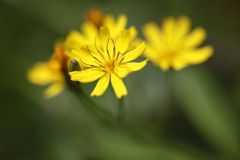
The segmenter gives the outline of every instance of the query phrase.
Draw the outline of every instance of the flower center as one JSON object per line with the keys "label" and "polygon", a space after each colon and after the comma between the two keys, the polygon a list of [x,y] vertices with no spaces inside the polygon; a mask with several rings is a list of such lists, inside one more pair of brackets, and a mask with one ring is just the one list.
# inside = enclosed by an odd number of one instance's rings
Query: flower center
{"label": "flower center", "polygon": [[105,68],[105,72],[109,73],[113,73],[115,67],[114,62],[115,61],[109,61],[111,62],[106,62],[105,66],[104,64]]}
{"label": "flower center", "polygon": [[164,54],[164,58],[168,60],[169,61],[171,61],[175,59],[178,55],[178,53],[174,51],[168,51]]}

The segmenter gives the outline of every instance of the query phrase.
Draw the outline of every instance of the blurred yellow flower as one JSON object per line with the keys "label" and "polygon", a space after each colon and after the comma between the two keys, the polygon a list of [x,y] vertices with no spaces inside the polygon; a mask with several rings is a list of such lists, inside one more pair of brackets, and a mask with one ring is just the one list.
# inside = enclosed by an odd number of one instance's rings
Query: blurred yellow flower
{"label": "blurred yellow flower", "polygon": [[80,52],[76,50],[72,50],[71,58],[78,60],[80,64],[85,66],[86,69],[80,71],[76,71],[70,72],[71,80],[76,81],[83,83],[87,83],[92,82],[99,79],[98,83],[92,92],[90,96],[99,96],[103,94],[107,88],[110,80],[117,97],[120,98],[125,95],[127,95],[127,90],[124,84],[122,79],[130,73],[134,71],[137,71],[143,68],[146,64],[147,60],[140,62],[129,62],[139,57],[143,53],[146,48],[144,41],[137,47],[129,52],[125,53],[129,45],[131,38],[131,34],[130,30],[122,30],[118,39],[114,39],[109,30],[108,27],[100,27],[100,44],[97,39],[93,44],[86,47],[88,52]]}
{"label": "blurred yellow flower", "polygon": [[145,24],[143,28],[143,32],[145,36],[148,41],[148,47],[144,55],[163,70],[166,71],[171,67],[176,70],[179,70],[189,65],[194,64],[198,64],[203,62],[207,60],[213,53],[213,49],[210,45],[200,48],[196,48],[204,41],[206,37],[206,33],[204,29],[200,27],[198,27],[189,33],[191,23],[188,17],[182,16],[176,20],[172,16],[164,20],[162,26],[161,30],[156,23],[152,22]]}
{"label": "blurred yellow flower", "polygon": [[37,62],[33,67],[28,70],[27,75],[28,80],[32,83],[38,85],[44,85],[51,84],[49,88],[45,90],[43,96],[47,99],[51,98],[57,95],[63,90],[65,81],[63,73],[65,70],[67,73],[67,59],[68,59],[64,53],[64,47],[60,45],[56,45],[54,53],[50,60],[46,62]]}
{"label": "blurred yellow flower", "polygon": [[[86,22],[82,24],[80,28],[81,32],[74,30],[70,32],[65,41],[65,44],[67,48],[71,50],[72,49],[78,50],[84,48],[86,48],[86,45],[91,45],[93,41],[95,41],[96,38],[99,39],[99,30],[100,26],[104,26],[108,27],[109,31],[113,39],[117,38],[121,32],[126,26],[127,22],[127,16],[123,14],[120,14],[116,20],[115,20],[114,16],[110,15],[102,15],[101,10],[95,8],[95,9],[90,10],[85,16],[87,20],[86,21]],[[133,40],[136,36],[137,35],[137,31],[134,26],[133,26],[129,28],[131,35],[130,39]]]}

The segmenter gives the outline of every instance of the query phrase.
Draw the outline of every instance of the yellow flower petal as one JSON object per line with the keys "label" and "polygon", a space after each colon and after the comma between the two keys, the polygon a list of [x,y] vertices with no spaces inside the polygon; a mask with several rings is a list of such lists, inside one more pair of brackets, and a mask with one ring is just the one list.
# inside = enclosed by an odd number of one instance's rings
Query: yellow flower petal
{"label": "yellow flower petal", "polygon": [[183,55],[185,60],[191,64],[198,64],[204,62],[210,57],[211,57],[213,53],[213,49],[212,46],[207,46],[197,49],[192,50],[184,54]]}
{"label": "yellow flower petal", "polygon": [[111,82],[114,90],[117,97],[120,98],[125,95],[127,95],[127,90],[121,78],[115,75],[116,74],[111,74]]}
{"label": "yellow flower petal", "polygon": [[62,92],[64,84],[61,80],[60,82],[53,83],[48,89],[44,91],[44,98],[49,99],[57,95],[61,92]]}
{"label": "yellow flower petal", "polygon": [[91,96],[99,96],[103,94],[107,88],[109,83],[110,78],[110,74],[105,74],[107,75],[102,76],[97,83],[96,87],[94,89],[91,94]]}
{"label": "yellow flower petal", "polygon": [[196,47],[201,44],[206,37],[207,36],[205,30],[203,28],[199,27],[195,29],[186,37],[185,42],[185,47]]}
{"label": "yellow flower petal", "polygon": [[92,65],[97,66],[101,63],[98,62],[104,59],[104,57],[103,53],[100,49],[99,52],[96,50],[95,46],[90,45],[88,46],[83,47],[85,48],[80,48],[82,49],[78,51],[76,50],[71,50],[70,54],[69,55],[70,58],[73,59],[77,60],[81,65],[87,66]]}
{"label": "yellow flower petal", "polygon": [[121,34],[122,29],[124,29],[126,25],[127,21],[127,19],[126,15],[122,14],[120,15],[119,15],[117,20],[114,26],[112,27],[114,28],[109,28],[111,32],[112,37],[115,38],[119,35],[120,32]]}
{"label": "yellow flower petal", "polygon": [[173,32],[175,25],[175,19],[173,17],[169,17],[163,21],[163,31],[167,36],[167,38],[171,38],[172,37],[174,33]]}
{"label": "yellow flower petal", "polygon": [[188,65],[188,63],[182,59],[182,60],[177,58],[175,59],[174,59],[172,63],[172,67],[176,70],[180,70],[184,68],[184,67]]}
{"label": "yellow flower petal", "polygon": [[65,44],[68,48],[77,50],[81,48],[82,47],[81,45],[82,43],[85,39],[83,35],[79,32],[74,30],[75,31],[71,31],[67,37],[65,41]]}
{"label": "yellow flower petal", "polygon": [[108,26],[106,27],[112,28],[114,24],[114,17],[111,15],[106,15],[103,20],[103,26]]}
{"label": "yellow flower petal", "polygon": [[36,63],[31,69],[30,68],[27,74],[28,80],[32,83],[40,85],[45,85],[52,82],[56,80],[57,76],[56,78],[53,74],[54,73],[50,71],[45,62],[40,62]]}
{"label": "yellow flower petal", "polygon": [[155,48],[151,45],[149,44],[150,45],[146,45],[148,46],[144,52],[145,57],[146,57],[152,61],[154,62],[158,62],[159,60],[159,58],[161,55],[160,51]]}
{"label": "yellow flower petal", "polygon": [[95,40],[95,39],[98,35],[98,30],[94,24],[90,22],[85,22],[81,27],[81,29],[83,33],[87,38],[89,41],[88,43],[90,43]]}
{"label": "yellow flower petal", "polygon": [[191,24],[191,23],[188,17],[184,16],[182,16],[177,20],[176,25],[176,35],[175,35],[177,39],[179,39],[186,35],[189,31]]}
{"label": "yellow flower petal", "polygon": [[111,37],[108,27],[104,27],[106,26],[100,28],[100,36],[102,43],[102,45],[106,50],[105,46],[106,48],[109,39],[111,39]]}
{"label": "yellow flower petal", "polygon": [[152,43],[152,47],[153,46],[158,49],[161,49],[163,47],[163,43],[161,39],[163,38],[163,34],[162,36],[160,29],[157,25],[157,24],[153,22],[148,22],[150,23],[145,24],[143,28],[143,33],[150,43]]}
{"label": "yellow flower petal", "polygon": [[134,26],[133,26],[129,28],[131,37],[130,40],[131,41],[136,38],[136,37],[138,33],[138,32]]}
{"label": "yellow flower petal", "polygon": [[[160,62],[159,60],[157,65],[164,71],[165,71],[169,70],[170,66],[170,64],[169,60],[165,59],[161,59]],[[157,62],[156,61],[156,63],[157,63]]]}
{"label": "yellow flower petal", "polygon": [[146,49],[146,45],[145,42],[142,42],[138,47],[131,51],[123,55],[126,57],[124,58],[123,63],[126,62],[132,61],[133,60],[140,56],[145,50]]}
{"label": "yellow flower petal", "polygon": [[119,40],[117,46],[117,50],[116,48],[117,53],[119,52],[123,54],[127,49],[130,42],[131,34],[130,36],[130,31],[128,30],[123,30],[120,35]]}
{"label": "yellow flower petal", "polygon": [[69,55],[70,59],[74,59],[79,60],[81,59],[81,55],[79,51],[75,50],[71,50]]}
{"label": "yellow flower petal", "polygon": [[112,39],[109,31],[108,27],[101,27],[100,30],[100,36],[102,44],[103,50],[104,51],[100,53],[105,57],[105,59],[109,58],[109,55],[107,55],[107,49],[109,48],[107,48],[109,44],[108,44],[111,39]]}
{"label": "yellow flower petal", "polygon": [[80,65],[80,66],[89,67],[92,65],[93,65],[97,66],[98,64],[94,58],[88,53],[87,48],[85,52],[81,52],[74,50],[73,49],[69,55],[70,58],[73,59],[77,60]]}
{"label": "yellow flower petal", "polygon": [[87,83],[92,82],[96,80],[101,77],[104,73],[103,71],[102,71],[98,68],[89,68],[91,69],[86,69],[81,71],[77,71],[69,72],[72,81],[78,81],[82,83]]}
{"label": "yellow flower petal", "polygon": [[126,76],[130,73],[134,71],[137,71],[141,69],[146,65],[148,60],[145,60],[141,62],[136,62],[124,63],[120,65],[120,66],[115,69],[115,73],[117,73],[117,74],[120,78],[124,78]]}
{"label": "yellow flower petal", "polygon": [[114,47],[115,45],[109,31],[108,27],[101,27],[100,30],[100,34],[102,45],[102,49],[104,50],[100,53],[105,60],[108,59],[110,60],[113,56],[114,54]]}
{"label": "yellow flower petal", "polygon": [[127,16],[123,14],[120,14],[118,17],[115,27],[121,31],[121,30],[125,28],[127,21]]}

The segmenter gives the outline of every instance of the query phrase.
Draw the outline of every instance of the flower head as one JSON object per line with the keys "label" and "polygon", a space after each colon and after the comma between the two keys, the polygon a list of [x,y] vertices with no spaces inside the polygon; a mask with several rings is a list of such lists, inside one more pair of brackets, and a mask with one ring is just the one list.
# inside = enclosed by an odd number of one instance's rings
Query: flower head
{"label": "flower head", "polygon": [[56,45],[54,53],[50,60],[46,62],[37,62],[33,67],[28,70],[27,75],[29,81],[34,84],[40,85],[44,85],[51,84],[49,88],[48,89],[44,91],[44,98],[48,99],[53,97],[57,95],[63,90],[65,81],[63,73],[63,71],[67,71],[67,59],[68,59],[64,53],[64,47],[60,45]]}
{"label": "flower head", "polygon": [[140,62],[131,62],[142,54],[146,48],[146,46],[144,42],[133,50],[129,51],[130,52],[125,53],[129,45],[131,38],[131,34],[130,30],[122,30],[118,39],[114,39],[110,33],[108,27],[100,27],[100,43],[96,40],[94,44],[87,46],[87,52],[75,50],[72,51],[71,56],[74,59],[78,60],[81,65],[85,66],[85,70],[77,71],[70,72],[71,80],[76,81],[83,83],[87,83],[92,82],[99,79],[98,83],[92,92],[90,96],[99,96],[103,94],[107,88],[110,80],[117,97],[120,98],[125,95],[127,95],[127,90],[123,82],[122,78],[126,77],[130,72],[137,71],[143,68],[146,64],[147,60]]}
{"label": "flower head", "polygon": [[[109,31],[113,39],[117,38],[120,34],[122,30],[126,27],[127,23],[127,16],[123,14],[120,14],[116,20],[113,15],[103,15],[101,11],[101,10],[95,8],[93,9],[86,13],[85,17],[86,17],[87,21],[82,24],[80,28],[81,32],[74,30],[70,32],[65,41],[65,45],[71,50],[72,49],[78,50],[86,47],[86,45],[92,45],[92,43],[95,39],[95,38],[99,39],[99,32],[100,26],[104,26],[108,27]],[[131,35],[130,40],[132,40],[136,37],[137,33],[137,30],[133,26],[129,28]]]}
{"label": "flower head", "polygon": [[207,60],[213,53],[213,49],[210,45],[200,48],[196,48],[203,42],[206,37],[206,33],[204,29],[200,27],[198,27],[189,33],[190,27],[190,20],[186,16],[182,16],[177,20],[171,17],[165,20],[162,25],[162,29],[159,28],[156,23],[152,22],[146,24],[143,29],[143,32],[146,38],[149,42],[148,47],[144,55],[152,61],[163,70],[166,71],[171,67],[176,70],[179,70],[189,65],[194,64],[198,64],[203,62]]}

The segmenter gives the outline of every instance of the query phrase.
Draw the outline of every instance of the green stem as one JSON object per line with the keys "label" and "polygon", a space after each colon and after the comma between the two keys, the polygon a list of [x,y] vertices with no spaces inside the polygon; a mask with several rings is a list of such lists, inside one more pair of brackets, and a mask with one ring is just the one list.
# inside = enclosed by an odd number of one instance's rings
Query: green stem
{"label": "green stem", "polygon": [[68,87],[76,94],[82,103],[83,105],[86,109],[87,110],[101,120],[105,122],[112,123],[116,123],[111,113],[103,108],[103,107],[97,104],[86,92],[79,83],[80,82],[71,81],[69,76],[68,73],[65,73],[65,78],[67,82]]}
{"label": "green stem", "polygon": [[166,129],[167,125],[169,125],[170,120],[174,113],[175,109],[175,77],[176,71],[172,69],[169,70],[169,71],[165,73],[165,83],[167,94],[167,103],[166,103],[168,108],[166,108],[164,114],[164,118],[162,124]]}
{"label": "green stem", "polygon": [[79,86],[79,87],[81,90],[85,99],[88,100],[88,101],[91,105],[95,111],[96,111],[110,121],[113,121],[113,117],[109,111],[105,109],[94,101],[86,92],[82,87],[83,86]]}
{"label": "green stem", "polygon": [[[152,114],[151,121],[151,122],[162,126],[162,130],[168,126],[169,122],[174,110],[175,98],[175,71],[171,69],[168,71],[163,73],[163,81],[164,87],[163,89],[165,93],[164,98],[164,102],[163,100],[162,106],[156,106]],[[160,107],[164,107],[165,108],[160,108]]]}
{"label": "green stem", "polygon": [[176,71],[172,69],[168,72],[168,83],[169,81],[168,86],[169,89],[168,92],[170,99],[171,102],[170,103],[171,109],[174,109],[175,103],[175,83]]}

